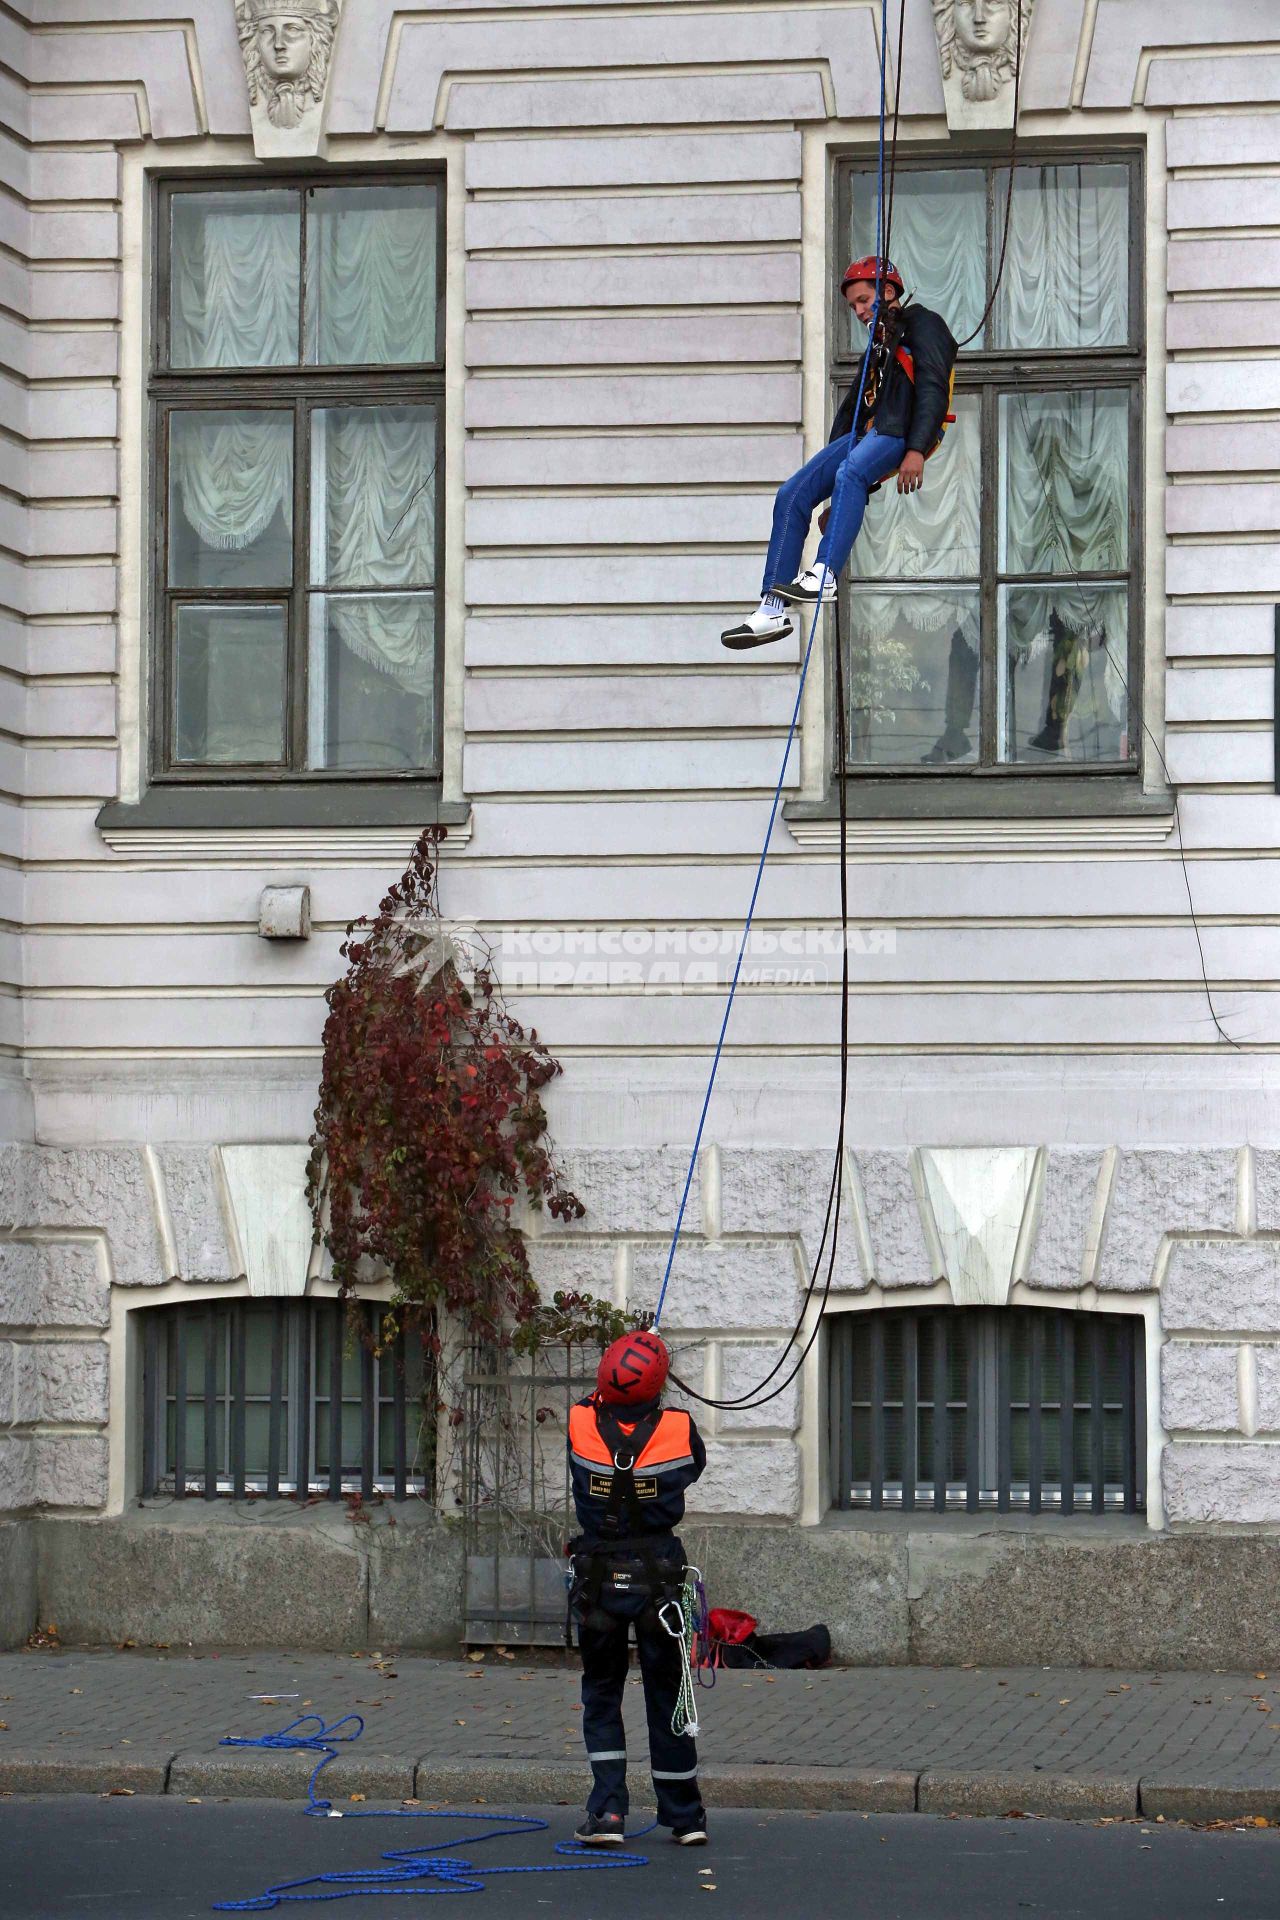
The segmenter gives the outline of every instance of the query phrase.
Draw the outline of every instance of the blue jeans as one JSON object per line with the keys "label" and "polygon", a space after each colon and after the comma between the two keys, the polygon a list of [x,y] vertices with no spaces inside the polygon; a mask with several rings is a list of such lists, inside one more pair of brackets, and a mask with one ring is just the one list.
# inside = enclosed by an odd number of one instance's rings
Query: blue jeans
{"label": "blue jeans", "polygon": [[829,525],[818,549],[817,560],[838,577],[847,563],[865,513],[871,487],[897,470],[905,454],[905,440],[880,434],[871,429],[858,440],[849,434],[830,443],[779,488],[775,501],[773,527],[764,571],[762,594],[797,577],[813,513],[823,501],[831,497],[833,504]]}

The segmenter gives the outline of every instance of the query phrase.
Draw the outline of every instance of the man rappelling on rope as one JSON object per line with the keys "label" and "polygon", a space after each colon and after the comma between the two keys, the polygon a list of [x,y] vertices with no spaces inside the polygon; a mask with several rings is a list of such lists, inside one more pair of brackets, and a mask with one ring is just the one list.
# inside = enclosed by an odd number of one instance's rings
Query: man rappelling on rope
{"label": "man rappelling on rope", "polygon": [[582,1533],[566,1549],[572,1557],[571,1611],[578,1623],[582,1663],[583,1732],[594,1782],[576,1839],[591,1846],[622,1845],[628,1808],[627,1759],[622,1703],[627,1675],[629,1628],[634,1625],[644,1692],[658,1824],[668,1826],[680,1845],[705,1844],[708,1832],[698,1784],[696,1744],[688,1731],[676,1733],[684,1674],[682,1592],[685,1573],[684,1549],[673,1531],[683,1517],[685,1489],[704,1471],[705,1447],[688,1413],[663,1408],[660,1398],[670,1365],[667,1349],[655,1332],[639,1331],[614,1341],[601,1357],[595,1393],[571,1409],[568,1441],[574,1502]]}
{"label": "man rappelling on rope", "polygon": [[[828,445],[778,489],[759,607],[745,621],[721,634],[724,646],[741,651],[787,637],[793,631],[787,608],[831,602],[861,526],[870,493],[896,471],[899,494],[914,494],[922,485],[925,460],[937,449],[948,421],[957,343],[942,316],[923,306],[903,302],[904,283],[892,261],[869,256],[851,263],[843,277],[840,292],[863,326],[871,328],[863,371],[848,391],[834,419]],[[829,498],[832,504],[813,566],[798,572],[814,509]]]}

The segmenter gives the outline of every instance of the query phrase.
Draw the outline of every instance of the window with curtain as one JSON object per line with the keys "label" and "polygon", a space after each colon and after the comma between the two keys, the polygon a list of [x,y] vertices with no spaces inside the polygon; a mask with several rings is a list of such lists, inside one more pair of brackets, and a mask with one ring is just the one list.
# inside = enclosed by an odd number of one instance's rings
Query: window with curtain
{"label": "window with curtain", "polygon": [[325,175],[324,181],[164,183],[158,194],[155,351],[151,385],[155,486],[155,773],[173,780],[326,779],[434,773],[439,763],[440,463],[443,389],[442,186],[437,178]]}
{"label": "window with curtain", "polygon": [[[902,499],[890,480],[872,500],[841,599],[847,698],[847,771],[875,775],[1125,773],[1139,760],[1141,316],[1141,183],[1137,156],[1019,160],[1009,200],[1009,170],[998,163],[898,162],[891,249],[910,298],[941,313],[958,340],[979,329],[957,362],[954,423],[926,467],[922,492]],[[874,166],[845,161],[838,180],[839,229],[846,258],[875,251],[877,182]],[[866,334],[841,300],[834,322],[833,405],[857,377]],[[1008,202],[1010,213],[1004,271],[995,286]]]}

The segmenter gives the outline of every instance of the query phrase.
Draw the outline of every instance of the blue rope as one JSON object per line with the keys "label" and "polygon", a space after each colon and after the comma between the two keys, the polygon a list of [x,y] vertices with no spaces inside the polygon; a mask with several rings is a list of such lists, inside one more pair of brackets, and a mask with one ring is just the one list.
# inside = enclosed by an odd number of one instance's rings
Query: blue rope
{"label": "blue rope", "polygon": [[[487,1879],[502,1875],[624,1870],[648,1865],[647,1857],[624,1851],[602,1856],[574,1841],[557,1843],[553,1851],[561,1859],[554,1864],[477,1867],[473,1861],[451,1855],[451,1849],[549,1829],[549,1822],[538,1817],[512,1814],[492,1817],[505,1822],[447,1840],[383,1851],[381,1858],[390,1865],[319,1873],[276,1883],[247,1900],[214,1902],[214,1911],[265,1912],[283,1905],[334,1900],[362,1895],[433,1895],[484,1892]],[[339,1746],[357,1740],[364,1731],[364,1719],[353,1712],[327,1726],[319,1714],[302,1715],[283,1730],[254,1737],[225,1736],[220,1745],[278,1751],[304,1751],[320,1755],[308,1782],[307,1816],[353,1819],[420,1819],[475,1822],[485,1816],[437,1809],[371,1809],[340,1813],[316,1791],[321,1771],[337,1757]],[[657,1821],[630,1838],[639,1838],[655,1829]],[[313,1724],[313,1733],[298,1731]]]}
{"label": "blue rope", "polygon": [[[679,1241],[696,1164],[755,912],[797,725],[822,605],[821,592],[815,605],[782,760],[754,882],[684,1184],[653,1320],[654,1328],[659,1326]],[[888,0],[881,0],[879,48],[879,108],[876,296],[871,318],[867,349],[864,354],[853,421],[855,435],[870,364],[881,301],[881,268],[884,216],[887,27]],[[838,473],[831,506],[831,525],[837,524],[843,481]],[[824,563],[822,586],[825,590],[828,571]]]}

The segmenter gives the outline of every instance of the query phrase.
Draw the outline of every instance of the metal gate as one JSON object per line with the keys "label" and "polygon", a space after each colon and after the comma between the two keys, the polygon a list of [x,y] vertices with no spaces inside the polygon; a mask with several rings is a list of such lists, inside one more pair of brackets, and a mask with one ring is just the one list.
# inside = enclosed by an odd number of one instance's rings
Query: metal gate
{"label": "metal gate", "polygon": [[527,1357],[489,1347],[471,1349],[465,1374],[461,1484],[466,1552],[464,1638],[472,1644],[562,1645],[566,1615],[564,1540],[577,1529],[572,1506],[567,1448],[569,1409],[593,1390],[599,1349],[579,1345],[546,1347]]}

